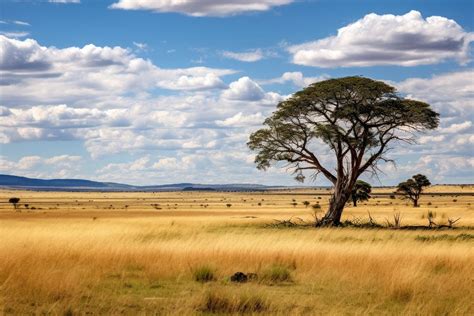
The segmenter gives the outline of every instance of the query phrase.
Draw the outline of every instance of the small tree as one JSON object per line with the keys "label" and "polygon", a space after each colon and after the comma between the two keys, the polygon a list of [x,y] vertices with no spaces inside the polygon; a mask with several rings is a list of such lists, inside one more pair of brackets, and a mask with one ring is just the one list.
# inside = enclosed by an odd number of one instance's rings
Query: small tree
{"label": "small tree", "polygon": [[431,184],[427,177],[421,174],[418,174],[405,181],[398,184],[396,193],[402,194],[405,198],[411,200],[413,203],[414,207],[418,207],[418,201],[423,190]]}
{"label": "small tree", "polygon": [[14,209],[17,210],[18,208],[18,204],[20,200],[20,199],[21,198],[13,197],[9,199],[9,203],[13,204]]}
{"label": "small tree", "polygon": [[371,190],[371,186],[370,184],[366,182],[358,179],[354,185],[351,195],[352,202],[354,207],[357,207],[357,202],[360,201],[367,201],[370,197]]}

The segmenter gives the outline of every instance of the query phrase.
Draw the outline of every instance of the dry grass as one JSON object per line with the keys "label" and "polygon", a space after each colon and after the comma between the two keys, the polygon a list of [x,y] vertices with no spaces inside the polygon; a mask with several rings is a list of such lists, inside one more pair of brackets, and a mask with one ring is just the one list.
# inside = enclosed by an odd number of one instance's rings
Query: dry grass
{"label": "dry grass", "polygon": [[[297,228],[293,229],[264,228],[263,223],[292,216],[309,218],[311,210],[303,205],[302,201],[320,202],[324,210],[328,197],[321,192],[310,192],[315,196],[292,194],[308,192],[249,193],[49,193],[1,191],[0,200],[7,201],[10,196],[19,196],[22,204],[28,202],[30,209],[17,214],[7,202],[0,205],[0,314],[50,313],[139,314],[174,314],[239,313],[283,315],[294,314],[363,314],[468,315],[474,313],[473,292],[474,273],[473,230],[467,227],[454,230],[426,231]],[[349,206],[347,217],[367,216],[367,210],[378,221],[391,217],[394,212],[401,212],[403,224],[428,224],[423,214],[430,210],[436,211],[435,220],[440,222],[452,217],[462,217],[459,226],[474,224],[472,195],[422,197],[422,207],[414,209],[397,199],[381,196],[356,209]],[[261,280],[235,285],[228,278],[237,271],[257,274]],[[208,266],[214,276],[206,283],[195,281],[196,271]],[[272,282],[259,282],[272,274],[279,280]],[[150,205],[159,203],[161,210]],[[293,197],[298,204],[293,208]],[[280,283],[279,276],[286,276]]]}

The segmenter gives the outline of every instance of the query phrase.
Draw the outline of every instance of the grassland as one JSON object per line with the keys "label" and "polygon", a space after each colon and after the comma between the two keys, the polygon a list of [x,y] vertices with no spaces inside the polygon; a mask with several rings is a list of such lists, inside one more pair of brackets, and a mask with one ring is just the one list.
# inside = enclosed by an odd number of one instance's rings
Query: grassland
{"label": "grassland", "polygon": [[[371,315],[474,315],[474,229],[474,188],[470,186],[432,187],[421,200],[421,207],[413,208],[404,200],[389,198],[390,189],[377,189],[372,200],[355,208],[348,206],[345,219],[365,219],[369,213],[378,222],[391,221],[394,213],[401,212],[403,225],[427,225],[426,213],[433,211],[436,223],[446,223],[448,219],[461,217],[456,229],[439,230],[361,229],[356,228],[318,229],[309,227],[277,228],[266,225],[276,219],[300,218],[309,221],[313,212],[311,205],[320,204],[323,210],[327,207],[330,192],[313,190],[243,193],[197,192],[157,193],[100,193],[0,191],[0,312],[5,315],[30,314],[130,314],[171,314],[175,315],[243,313],[281,315]],[[257,274],[257,278],[243,284],[230,283],[229,276],[238,271]],[[13,196],[21,197],[20,212],[15,212],[7,200]],[[208,282],[195,281],[198,274],[211,276]],[[311,202],[306,208],[303,201]]]}

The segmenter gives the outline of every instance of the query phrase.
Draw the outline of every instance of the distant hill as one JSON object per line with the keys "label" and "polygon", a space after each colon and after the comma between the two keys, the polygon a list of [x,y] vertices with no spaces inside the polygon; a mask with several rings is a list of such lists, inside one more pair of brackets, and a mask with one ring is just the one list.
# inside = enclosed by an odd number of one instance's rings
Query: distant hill
{"label": "distant hill", "polygon": [[108,182],[101,182],[79,179],[36,179],[18,176],[0,174],[0,188],[26,189],[46,191],[58,190],[61,191],[195,191],[255,191],[272,189],[277,188],[284,188],[279,186],[269,186],[254,184],[204,184],[182,183],[145,186],[137,186],[125,184]]}

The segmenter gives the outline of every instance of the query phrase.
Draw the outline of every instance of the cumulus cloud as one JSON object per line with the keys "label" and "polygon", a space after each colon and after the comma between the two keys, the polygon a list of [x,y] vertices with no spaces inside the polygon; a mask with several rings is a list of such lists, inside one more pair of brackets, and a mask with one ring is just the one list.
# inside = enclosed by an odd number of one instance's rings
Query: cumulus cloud
{"label": "cumulus cloud", "polygon": [[[75,47],[70,47],[62,49],[42,46],[33,39],[17,40],[0,35],[0,68],[2,91],[2,98],[4,105],[21,104],[33,102],[42,103],[79,103],[86,98],[88,103],[93,99],[99,104],[100,99],[114,102],[124,94],[141,93],[155,89],[190,90],[221,89],[225,87],[220,77],[236,72],[228,69],[217,69],[202,67],[164,69],[154,65],[151,61],[136,57],[129,49],[120,47],[101,47],[90,44],[81,48]],[[21,96],[16,92],[22,91]]]}
{"label": "cumulus cloud", "polygon": [[61,155],[49,157],[43,157],[35,155],[33,156],[25,156],[20,158],[16,161],[10,160],[3,156],[0,156],[0,172],[10,174],[32,177],[40,177],[44,178],[59,177],[57,178],[71,177],[79,168],[82,157],[71,155]]}
{"label": "cumulus cloud", "polygon": [[265,94],[262,88],[254,81],[249,78],[250,77],[245,76],[233,82],[229,85],[229,89],[223,92],[223,97],[227,99],[235,100],[252,101],[256,101],[260,100],[264,98]]}
{"label": "cumulus cloud", "polygon": [[11,109],[0,106],[0,143],[8,143],[18,141],[36,140],[43,139],[54,140],[85,139],[89,137],[99,137],[104,135],[96,132],[108,128],[117,130],[115,136],[120,137],[119,129],[128,129],[137,130],[155,128],[177,128],[186,126],[192,114],[171,109],[166,110],[150,109],[146,106],[135,105],[127,109],[120,108],[116,109],[76,108],[62,104],[60,105],[45,105],[22,109]]}
{"label": "cumulus cloud", "polygon": [[456,60],[463,65],[469,58],[469,45],[474,39],[474,34],[467,32],[453,20],[439,16],[432,16],[424,19],[419,11],[411,11],[404,15],[394,15],[390,14],[382,15],[372,13],[353,23],[339,29],[337,35],[297,45],[290,46],[286,49],[292,54],[292,60],[295,64],[319,67],[356,67],[382,65],[392,65],[411,66],[433,64],[450,59]]}
{"label": "cumulus cloud", "polygon": [[441,132],[448,133],[458,133],[464,130],[468,129],[472,126],[472,122],[470,121],[466,121],[464,122],[456,124],[457,123],[455,123],[447,127],[442,128],[441,131]]}
{"label": "cumulus cloud", "polygon": [[[410,98],[419,100],[429,103],[440,114],[440,128],[420,136],[417,140],[417,145],[406,147],[397,147],[392,153],[393,157],[403,157],[402,162],[398,164],[398,170],[392,169],[388,166],[383,167],[388,179],[395,178],[390,174],[396,174],[398,178],[411,176],[413,173],[422,171],[438,182],[454,181],[460,183],[469,182],[472,178],[471,165],[473,161],[472,154],[474,148],[472,102],[474,94],[474,72],[470,70],[435,75],[429,78],[411,78],[394,84],[401,93]],[[413,157],[413,159],[406,161],[406,157]]]}
{"label": "cumulus cloud", "polygon": [[[32,40],[9,40],[1,42],[0,57],[2,92],[0,111],[0,143],[10,143],[43,140],[74,140],[82,145],[93,159],[103,162],[113,155],[120,163],[96,165],[105,166],[97,176],[98,180],[140,183],[157,183],[180,181],[213,182],[246,182],[253,179],[262,180],[253,164],[253,156],[245,146],[249,136],[286,96],[266,90],[264,84],[275,83],[292,83],[299,88],[323,79],[325,75],[306,77],[300,72],[287,72],[276,78],[260,81],[244,76],[227,85],[221,78],[233,70],[202,67],[162,69],[148,60],[134,56],[130,49],[119,47],[99,47],[94,45],[64,48],[45,47]],[[440,128],[419,138],[419,144],[410,148],[398,147],[394,154],[419,158],[420,154],[433,156],[429,166],[442,166],[437,162],[446,157],[456,157],[453,163],[471,157],[474,143],[472,118],[473,74],[472,69],[433,76],[429,78],[413,78],[393,83],[403,95],[430,103],[442,114]],[[4,158],[0,164],[27,176],[50,177],[52,173],[58,177],[80,175],[75,167],[84,163],[80,157],[57,156],[51,157],[28,156],[20,163]],[[275,169],[265,175],[266,183],[291,183],[291,177],[283,175],[284,171]],[[446,169],[443,180],[455,173]],[[403,157],[400,168],[404,168],[413,162],[406,163]],[[153,88],[173,90],[162,94]],[[429,167],[435,172],[442,167]],[[122,162],[129,155],[130,161]]]}
{"label": "cumulus cloud", "polygon": [[191,16],[201,17],[204,16],[213,16],[222,17],[250,12],[267,11],[274,7],[285,5],[294,2],[294,0],[234,0],[230,1],[212,0],[183,0],[179,1],[159,0],[120,0],[109,7],[113,9],[134,10],[149,10],[155,12],[160,12],[164,13],[169,12],[179,13]]}
{"label": "cumulus cloud", "polygon": [[224,120],[217,120],[216,123],[218,126],[227,127],[233,127],[252,126],[261,125],[263,122],[265,118],[263,116],[261,112],[260,112],[253,114],[246,115],[241,112],[238,113]]}
{"label": "cumulus cloud", "polygon": [[329,79],[329,75],[323,75],[316,77],[305,77],[302,72],[285,72],[279,77],[267,80],[260,80],[259,83],[264,84],[285,84],[290,82],[297,87],[301,88],[306,87],[313,83]]}
{"label": "cumulus cloud", "polygon": [[395,84],[399,91],[405,94],[410,98],[428,101],[445,117],[454,116],[472,116],[472,105],[474,94],[474,70],[470,69],[468,70],[441,74],[435,75],[430,78],[410,78]]}
{"label": "cumulus cloud", "polygon": [[255,62],[261,60],[266,57],[265,56],[265,55],[261,49],[258,49],[249,51],[244,52],[240,52],[224,51],[221,54],[223,57],[240,61],[245,62]]}

